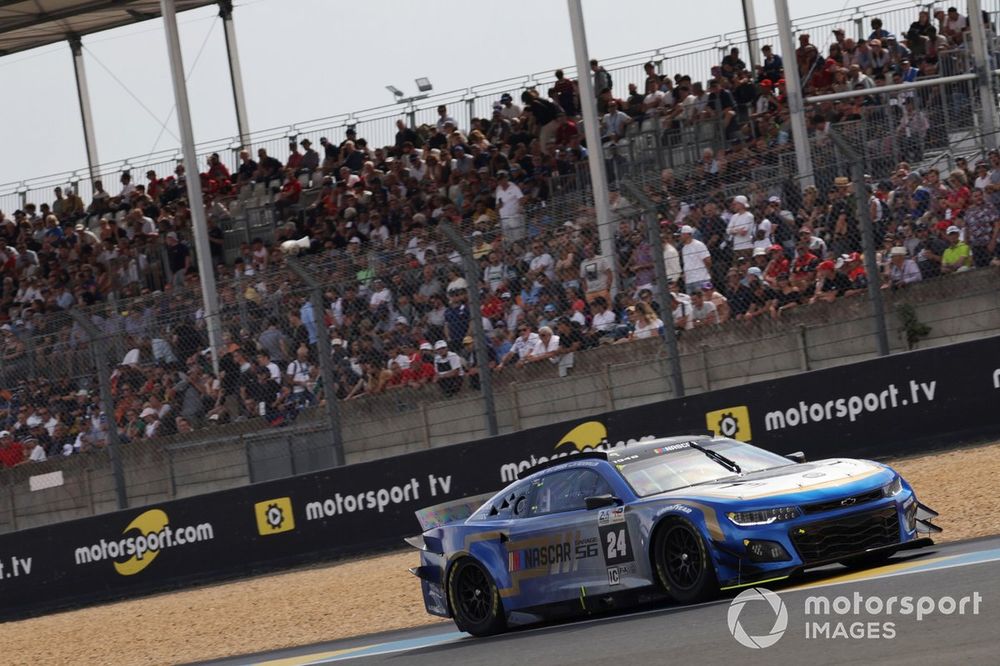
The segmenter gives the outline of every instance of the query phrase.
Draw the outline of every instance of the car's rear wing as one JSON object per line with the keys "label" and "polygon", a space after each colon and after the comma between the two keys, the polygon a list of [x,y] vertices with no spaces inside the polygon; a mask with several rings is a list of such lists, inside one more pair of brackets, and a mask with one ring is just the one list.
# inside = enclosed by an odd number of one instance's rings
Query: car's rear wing
{"label": "car's rear wing", "polygon": [[464,520],[470,516],[487,500],[494,494],[488,493],[454,500],[417,510],[415,514],[421,526],[422,531],[426,531],[435,527],[449,523]]}

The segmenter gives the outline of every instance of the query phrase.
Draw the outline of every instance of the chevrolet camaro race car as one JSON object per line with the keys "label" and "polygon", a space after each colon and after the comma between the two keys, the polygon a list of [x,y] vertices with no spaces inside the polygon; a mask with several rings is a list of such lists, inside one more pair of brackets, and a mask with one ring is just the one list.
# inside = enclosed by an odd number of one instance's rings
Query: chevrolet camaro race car
{"label": "chevrolet camaro race car", "polygon": [[801,454],[781,456],[736,440],[707,436],[685,436],[652,440],[609,451],[595,451],[549,461],[495,495],[456,501],[417,511],[423,534],[406,541],[421,550],[421,565],[410,570],[420,579],[427,612],[453,618],[460,630],[485,636],[515,625],[615,608],[662,598],[685,604],[704,600],[724,590],[782,580],[810,568],[838,562],[854,567],[878,564],[897,551],[931,545],[933,540],[919,535],[941,531],[929,521],[938,514],[919,503],[907,482],[889,466],[870,461],[836,458],[807,463]]}

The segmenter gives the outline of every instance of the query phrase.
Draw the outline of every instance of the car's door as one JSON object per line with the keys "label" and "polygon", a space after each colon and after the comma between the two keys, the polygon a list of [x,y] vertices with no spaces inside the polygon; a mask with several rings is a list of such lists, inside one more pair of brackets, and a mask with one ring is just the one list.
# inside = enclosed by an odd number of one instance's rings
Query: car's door
{"label": "car's door", "polygon": [[507,547],[510,579],[522,607],[581,598],[586,604],[586,595],[606,590],[609,586],[617,584],[617,577],[611,582],[610,569],[633,559],[631,541],[624,526],[624,510],[621,506],[587,510],[586,497],[612,494],[612,487],[597,470],[590,467],[579,466],[568,469],[558,469],[532,480],[526,501],[512,522]]}

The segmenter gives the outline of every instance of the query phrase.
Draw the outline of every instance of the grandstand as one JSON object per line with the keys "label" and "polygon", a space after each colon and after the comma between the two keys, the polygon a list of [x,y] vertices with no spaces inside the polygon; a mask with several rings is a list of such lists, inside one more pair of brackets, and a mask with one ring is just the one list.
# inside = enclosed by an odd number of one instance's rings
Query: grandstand
{"label": "grandstand", "polygon": [[[403,116],[384,108],[296,125],[297,135],[262,132],[240,151],[229,139],[200,146],[205,172],[187,175],[173,158],[101,169],[100,186],[63,175],[19,183],[14,194],[0,195],[0,252],[3,267],[0,375],[0,460],[6,467],[59,466],[104,455],[113,430],[125,456],[147,467],[257,431],[244,455],[292,461],[264,477],[327,465],[325,403],[337,401],[351,462],[406,450],[405,437],[422,428],[429,447],[483,433],[458,429],[458,416],[480,408],[480,373],[490,372],[499,389],[503,428],[519,429],[517,391],[599,373],[611,362],[650,366],[663,360],[664,326],[676,328],[685,359],[712,351],[712,365],[747,361],[737,350],[776,339],[806,321],[861,318],[869,281],[900,301],[926,281],[921,298],[949,299],[953,284],[977,284],[1000,263],[1000,158],[981,126],[980,82],[973,79],[881,93],[879,87],[970,73],[968,23],[944,14],[925,23],[912,2],[874,3],[847,21],[824,14],[797,24],[800,48],[795,54],[779,53],[773,25],[759,30],[754,43],[782,57],[750,70],[742,36],[723,36],[605,61],[594,68],[605,145],[585,147],[572,68],[435,96]],[[191,238],[187,190],[199,185],[205,197],[225,342],[217,369],[209,357]],[[798,75],[808,96],[854,91],[854,98],[814,104],[807,110],[813,166],[811,174],[796,173],[784,80]],[[835,148],[830,132],[839,132],[863,158],[880,274],[870,276],[862,265],[861,219],[850,177],[850,158]],[[587,150],[602,150],[609,168],[615,233],[613,253],[601,254],[586,163]],[[491,358],[475,358],[469,291],[478,291]],[[458,227],[479,265],[475,278],[463,273],[458,250],[440,226]],[[653,260],[664,256],[672,302],[655,301]],[[660,398],[670,390],[653,375],[631,404]],[[650,247],[643,228],[655,219],[664,247]],[[309,445],[293,456],[290,425]],[[329,365],[318,354],[322,335],[333,346]],[[312,284],[318,284],[324,311],[316,312]],[[642,188],[641,201],[625,190],[625,181]],[[995,62],[992,19],[987,39]],[[392,432],[396,445],[377,444]]]}

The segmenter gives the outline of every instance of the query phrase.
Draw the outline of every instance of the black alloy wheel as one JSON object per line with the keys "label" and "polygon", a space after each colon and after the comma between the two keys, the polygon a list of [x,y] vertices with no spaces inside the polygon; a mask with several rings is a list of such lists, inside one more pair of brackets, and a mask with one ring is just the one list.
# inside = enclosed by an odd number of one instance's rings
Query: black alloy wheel
{"label": "black alloy wheel", "polygon": [[453,567],[449,580],[448,592],[454,618],[459,629],[477,636],[490,635],[505,630],[505,620],[499,593],[494,582],[486,570],[477,562],[470,558],[465,558],[456,563]]}

